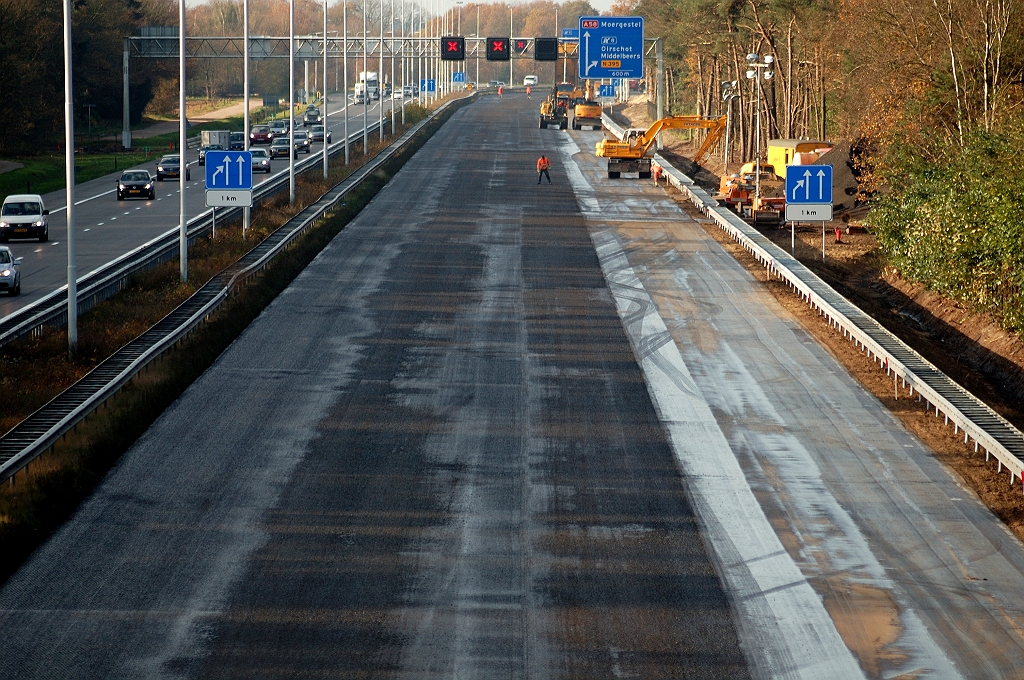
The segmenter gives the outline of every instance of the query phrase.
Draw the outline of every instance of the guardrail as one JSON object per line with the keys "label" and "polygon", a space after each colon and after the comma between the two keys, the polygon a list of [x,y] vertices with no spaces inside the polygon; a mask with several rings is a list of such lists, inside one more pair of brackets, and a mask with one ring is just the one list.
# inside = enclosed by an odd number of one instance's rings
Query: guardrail
{"label": "guardrail", "polygon": [[[179,229],[176,227],[78,279],[78,309],[81,314],[123,289],[134,274],[176,258],[179,252]],[[0,320],[0,347],[21,337],[38,334],[45,327],[65,324],[67,319],[67,286],[65,285],[32,304]],[[253,204],[266,199],[287,187],[289,174],[283,170],[253,190]],[[186,230],[189,243],[206,234],[212,227],[214,210],[210,208],[188,221]],[[322,166],[322,149],[295,164],[297,173]],[[232,219],[242,213],[240,208],[218,209],[217,217],[222,220]],[[329,145],[329,156],[335,156],[344,150],[344,140]],[[361,140],[363,133],[362,129],[349,134],[349,144]],[[368,128],[367,132],[377,132],[381,121],[375,121]]]}
{"label": "guardrail", "polygon": [[[955,433],[963,433],[965,445],[973,439],[975,451],[983,448],[988,461],[991,455],[997,459],[1000,473],[1005,465],[1010,471],[1010,483],[1019,478],[1024,486],[1024,434],[983,402],[950,378],[870,316],[846,299],[791,255],[779,247],[718,202],[657,153],[653,159],[664,170],[669,182],[687,196],[694,205],[747,250],[767,269],[769,275],[783,280],[834,327],[871,357],[895,382],[899,380],[910,395],[924,401],[927,408],[953,425]],[[603,121],[606,128],[621,139],[624,129],[603,113]]]}
{"label": "guardrail", "polygon": [[298,236],[320,221],[328,218],[339,202],[363,180],[374,173],[404,147],[432,119],[450,107],[467,102],[468,98],[448,101],[393,142],[390,146],[268,237],[230,268],[213,279],[153,327],[103,362],[92,371],[0,438],[0,483],[11,479],[12,485],[17,474],[120,389],[156,358],[169,349],[208,317],[229,295],[232,289],[260,271]]}

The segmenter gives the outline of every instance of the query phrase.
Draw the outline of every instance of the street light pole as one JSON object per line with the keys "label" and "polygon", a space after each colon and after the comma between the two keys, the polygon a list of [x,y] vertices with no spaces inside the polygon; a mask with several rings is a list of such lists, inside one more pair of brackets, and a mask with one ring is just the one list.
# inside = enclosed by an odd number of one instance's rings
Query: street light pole
{"label": "street light pole", "polygon": [[342,0],[343,8],[343,30],[344,34],[343,43],[343,77],[344,125],[344,142],[345,164],[348,167],[350,160],[349,133],[349,106],[348,93],[349,89],[348,84],[348,63],[347,59],[348,51],[348,47],[347,38],[348,34],[347,27],[347,0]]}
{"label": "street light pole", "polygon": [[722,97],[726,104],[727,110],[727,125],[725,133],[724,166],[723,174],[728,176],[728,165],[730,160],[731,142],[731,121],[732,101],[738,97],[738,81],[724,81],[721,83],[722,89]]}
{"label": "street light pole", "polygon": [[746,78],[756,80],[757,86],[756,132],[755,130],[756,148],[755,166],[756,170],[755,185],[755,195],[752,205],[752,216],[756,224],[756,213],[759,206],[761,165],[760,164],[761,130],[761,75],[759,71],[763,70],[763,79],[768,80],[773,77],[772,65],[775,58],[771,55],[766,55],[762,58],[754,52],[746,56],[749,68],[746,72]]}
{"label": "street light pole", "polygon": [[68,351],[71,358],[76,357],[78,346],[77,311],[77,273],[75,243],[75,186],[73,100],[72,41],[72,19],[71,0],[63,0],[64,42],[64,93],[65,97],[64,110],[65,117],[66,209],[67,239],[67,317]]}
{"label": "street light pole", "polygon": [[[243,50],[244,110],[244,149],[250,150],[250,62],[249,23],[248,13],[249,9],[249,0],[243,0]],[[243,207],[243,239],[245,238],[251,222],[251,207]]]}
{"label": "street light pole", "polygon": [[289,109],[288,113],[289,125],[289,203],[294,205],[295,197],[295,169],[294,114],[294,108],[295,85],[294,80],[295,60],[294,37],[294,19],[295,13],[294,0],[289,0]]}
{"label": "street light pole", "polygon": [[328,178],[329,171],[328,148],[328,119],[329,109],[328,104],[329,100],[328,93],[328,13],[327,0],[324,0],[323,6],[324,18],[323,65],[323,86],[322,90],[323,102],[322,118],[323,136],[323,176],[325,180]]}
{"label": "street light pole", "polygon": [[180,277],[182,283],[187,283],[188,266],[186,204],[187,147],[186,133],[187,113],[186,108],[185,25],[185,0],[179,0],[179,161],[179,194],[180,204],[179,243]]}

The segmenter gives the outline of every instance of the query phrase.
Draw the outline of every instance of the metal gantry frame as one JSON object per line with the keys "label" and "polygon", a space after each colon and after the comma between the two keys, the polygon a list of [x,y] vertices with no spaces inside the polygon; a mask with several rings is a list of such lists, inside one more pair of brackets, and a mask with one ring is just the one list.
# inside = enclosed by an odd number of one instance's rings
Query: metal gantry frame
{"label": "metal gantry frame", "polygon": [[[440,89],[449,85],[443,78],[439,35],[397,35],[371,36],[361,33],[345,36],[332,31],[325,42],[323,35],[294,36],[294,58],[310,60],[332,57],[343,58],[349,56],[360,58],[364,55],[378,55],[382,63],[384,59],[412,59],[414,64],[418,64],[421,78],[429,77],[428,71],[432,71]],[[132,147],[129,101],[129,58],[177,58],[179,54],[178,35],[142,35],[125,37],[123,43],[123,147]],[[186,58],[245,58],[245,38],[241,36],[186,36],[184,45]],[[289,58],[289,36],[249,36],[249,58],[254,59]],[[655,53],[657,64],[657,109],[659,118],[664,116],[665,109],[663,39],[646,37],[646,56]],[[466,43],[466,62],[485,56],[487,36],[464,36]],[[510,58],[517,60],[533,60],[535,37],[510,37],[510,47],[521,41],[527,43],[522,50],[510,49]],[[566,72],[568,61],[578,56],[578,42],[559,40],[559,58]]]}
{"label": "metal gantry frame", "polygon": [[[361,57],[365,54],[378,55],[380,59],[412,59],[414,64],[424,60],[433,65],[434,75],[439,85],[448,85],[441,82],[440,39],[436,36],[403,36],[397,35],[369,36],[362,33],[344,36],[332,31],[325,42],[323,35],[294,36],[294,59],[316,60],[327,57]],[[122,141],[125,148],[132,147],[130,123],[129,86],[129,63],[131,58],[177,58],[179,54],[178,35],[143,35],[125,37],[123,41],[123,124]],[[184,45],[186,58],[245,59],[245,38],[241,36],[186,36]],[[254,59],[289,58],[289,36],[249,36],[249,58]],[[484,57],[486,36],[466,36],[466,61]],[[533,60],[534,37],[510,37],[510,46],[524,40],[527,46],[522,50],[510,50],[511,59]],[[559,59],[569,60],[574,57],[578,44],[560,41]]]}

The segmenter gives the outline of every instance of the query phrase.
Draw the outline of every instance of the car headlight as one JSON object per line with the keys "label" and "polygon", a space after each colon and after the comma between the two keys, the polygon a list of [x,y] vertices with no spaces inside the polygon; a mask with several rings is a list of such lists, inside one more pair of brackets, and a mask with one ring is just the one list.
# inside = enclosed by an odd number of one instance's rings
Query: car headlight
{"label": "car headlight", "polygon": [[43,224],[43,220],[39,220],[34,223],[34,226],[38,227],[42,227],[44,223]]}
{"label": "car headlight", "polygon": [[166,169],[162,166],[158,166],[157,168],[158,172],[162,172]]}
{"label": "car headlight", "polygon": [[152,183],[147,183],[144,187],[145,189],[149,189],[152,188]]}
{"label": "car headlight", "polygon": [[122,191],[126,189],[126,186],[122,184],[118,184],[118,189]]}
{"label": "car headlight", "polygon": [[7,269],[0,270],[0,277],[7,277],[11,275],[13,271],[9,268],[5,268]]}
{"label": "car headlight", "polygon": [[4,221],[0,221],[0,228],[5,228],[9,226],[9,223],[8,223]]}

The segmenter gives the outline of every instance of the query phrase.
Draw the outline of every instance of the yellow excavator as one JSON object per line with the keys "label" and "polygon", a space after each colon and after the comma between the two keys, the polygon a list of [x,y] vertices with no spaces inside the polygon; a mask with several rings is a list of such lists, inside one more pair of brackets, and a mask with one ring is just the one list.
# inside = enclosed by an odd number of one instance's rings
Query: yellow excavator
{"label": "yellow excavator", "polygon": [[727,119],[725,115],[715,119],[690,115],[665,117],[655,122],[645,131],[634,129],[627,130],[622,140],[604,139],[596,144],[596,156],[608,158],[608,178],[619,178],[622,172],[638,172],[640,178],[650,178],[654,143],[659,132],[668,129],[705,129],[709,131],[694,159],[699,166],[709,159],[725,131]]}

